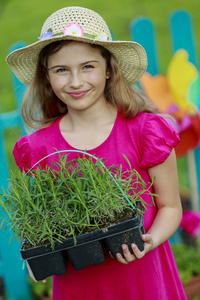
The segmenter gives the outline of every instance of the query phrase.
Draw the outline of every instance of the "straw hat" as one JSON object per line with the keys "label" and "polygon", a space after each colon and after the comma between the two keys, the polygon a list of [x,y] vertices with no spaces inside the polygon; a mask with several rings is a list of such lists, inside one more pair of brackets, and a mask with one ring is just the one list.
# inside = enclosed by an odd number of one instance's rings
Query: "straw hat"
{"label": "straw hat", "polygon": [[47,45],[53,42],[63,40],[70,40],[81,41],[86,43],[100,45],[109,50],[115,58],[128,83],[131,84],[139,80],[145,71],[147,66],[147,62],[146,53],[142,46],[137,43],[130,41],[112,41],[111,33],[106,23],[100,15],[90,9],[75,6],[71,7],[67,7],[59,10],[49,16],[43,25],[40,36],[38,41],[28,46],[15,50],[8,55],[6,59],[8,64],[14,73],[21,82],[27,85],[29,85],[34,75],[37,63],[38,56],[41,50]]}

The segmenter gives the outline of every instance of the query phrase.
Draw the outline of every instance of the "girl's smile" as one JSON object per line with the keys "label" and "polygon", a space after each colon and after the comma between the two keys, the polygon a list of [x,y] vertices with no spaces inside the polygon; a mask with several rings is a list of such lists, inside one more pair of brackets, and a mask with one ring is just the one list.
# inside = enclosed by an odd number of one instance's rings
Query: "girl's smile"
{"label": "girl's smile", "polygon": [[78,42],[70,42],[48,58],[48,77],[53,90],[57,97],[67,105],[68,111],[80,111],[87,110],[92,107],[100,104],[107,105],[107,102],[104,95],[104,91],[107,79],[109,79],[107,70],[106,61],[102,56],[99,49],[93,47],[89,44]]}
{"label": "girl's smile", "polygon": [[72,98],[77,99],[81,98],[87,94],[89,90],[85,90],[87,91],[72,92],[68,92],[67,94],[72,97]]}

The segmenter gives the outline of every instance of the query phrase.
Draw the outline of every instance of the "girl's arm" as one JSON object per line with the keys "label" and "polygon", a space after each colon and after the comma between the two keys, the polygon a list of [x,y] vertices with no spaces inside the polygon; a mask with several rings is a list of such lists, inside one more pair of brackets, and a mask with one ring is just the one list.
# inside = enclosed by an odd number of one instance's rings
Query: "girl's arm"
{"label": "girl's arm", "polygon": [[155,193],[160,196],[155,198],[155,202],[157,209],[157,214],[148,232],[142,236],[144,243],[144,251],[140,252],[135,244],[132,244],[134,255],[130,253],[127,246],[123,245],[122,247],[125,258],[124,258],[118,253],[117,258],[120,262],[125,264],[138,258],[142,258],[146,253],[154,249],[170,238],[177,230],[181,220],[182,216],[182,209],[181,202],[179,194],[178,179],[175,152],[174,149],[164,163],[155,167],[148,169],[149,177],[156,177],[153,188]]}

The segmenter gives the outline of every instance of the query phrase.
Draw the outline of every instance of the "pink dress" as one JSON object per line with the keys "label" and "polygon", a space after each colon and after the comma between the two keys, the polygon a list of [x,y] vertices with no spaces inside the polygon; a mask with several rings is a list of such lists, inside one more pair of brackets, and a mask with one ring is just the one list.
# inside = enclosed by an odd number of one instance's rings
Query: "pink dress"
{"label": "pink dress", "polygon": [[[87,266],[82,270],[76,271],[69,261],[67,264],[67,270],[65,274],[60,276],[53,276],[53,300],[133,300],[182,300],[186,299],[169,242],[167,241],[152,251],[148,253],[141,259],[128,264],[124,265],[113,259],[106,252],[106,260],[104,264]],[[149,182],[148,169],[164,162],[172,150],[177,144],[179,140],[178,134],[162,117],[153,114],[141,113],[131,120],[124,119],[122,115],[118,113],[114,126],[108,138],[99,146],[87,152],[98,157],[105,157],[106,160],[105,165],[113,165],[122,164],[124,170],[129,168],[122,154],[126,155],[131,163],[132,167],[138,171],[146,182]],[[16,162],[20,169],[28,170],[38,162],[38,161],[56,150],[77,150],[68,144],[60,132],[58,119],[49,127],[38,131],[28,136],[22,137],[16,144],[13,152],[15,157]],[[146,232],[152,223],[156,214],[156,206],[149,206],[144,216],[144,225]],[[42,161],[40,165],[50,164],[53,159],[55,159],[55,154]],[[70,160],[81,154],[71,153],[69,157]],[[150,204],[151,200],[147,195],[144,200]]]}

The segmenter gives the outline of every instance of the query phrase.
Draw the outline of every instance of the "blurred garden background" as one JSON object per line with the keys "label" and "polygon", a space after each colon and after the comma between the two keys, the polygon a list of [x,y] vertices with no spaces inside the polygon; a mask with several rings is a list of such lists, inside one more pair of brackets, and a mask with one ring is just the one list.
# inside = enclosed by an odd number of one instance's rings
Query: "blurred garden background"
{"label": "blurred garden background", "polygon": [[[200,4],[199,0],[139,0],[66,0],[53,0],[44,1],[38,0],[0,0],[0,81],[0,112],[5,113],[16,109],[14,90],[13,89],[10,70],[5,61],[7,55],[11,46],[17,42],[24,42],[29,44],[37,41],[39,36],[42,25],[48,16],[55,11],[66,6],[81,6],[89,8],[97,12],[106,20],[108,25],[112,31],[113,35],[116,40],[131,40],[130,33],[130,23],[136,18],[140,16],[146,17],[152,20],[155,26],[157,42],[159,67],[162,74],[166,74],[167,67],[172,56],[172,47],[169,30],[169,18],[170,14],[177,10],[185,10],[191,15],[193,23],[197,54],[200,60]],[[12,150],[15,142],[20,136],[20,131],[17,127],[5,131],[4,136],[6,143],[6,151],[8,155],[9,168],[15,170],[16,168],[12,154]],[[183,190],[189,191],[189,184],[186,157],[178,158],[179,183]]]}

